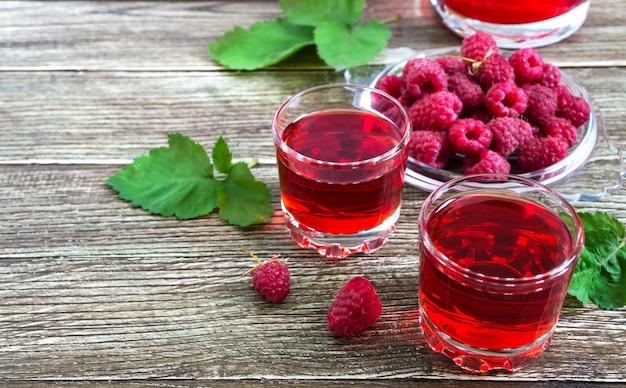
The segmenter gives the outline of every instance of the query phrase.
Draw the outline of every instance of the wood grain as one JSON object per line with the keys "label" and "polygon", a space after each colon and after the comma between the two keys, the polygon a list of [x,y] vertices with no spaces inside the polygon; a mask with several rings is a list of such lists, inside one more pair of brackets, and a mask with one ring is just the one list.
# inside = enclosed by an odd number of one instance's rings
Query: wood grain
{"label": "wood grain", "polygon": [[[344,75],[330,71],[310,72],[306,71],[234,73],[210,72],[19,72],[0,72],[0,83],[3,88],[0,101],[3,113],[0,117],[0,127],[11,131],[11,136],[0,137],[0,163],[71,163],[75,162],[98,163],[127,161],[152,149],[167,144],[167,133],[182,132],[209,148],[221,134],[227,140],[236,158],[258,158],[264,163],[275,163],[271,133],[271,120],[280,103],[290,95],[311,86],[342,81]],[[623,129],[623,108],[626,103],[626,68],[610,68],[565,69],[585,87],[594,99],[597,112],[602,116],[609,139],[623,149],[626,145],[626,133]],[[239,140],[242,133],[246,136],[245,141]]]}
{"label": "wood grain", "polygon": [[[271,135],[272,113],[288,95],[312,85],[341,81],[344,74],[325,67],[311,50],[264,71],[228,72],[207,57],[207,44],[237,24],[244,26],[281,15],[276,1],[118,2],[0,2],[0,201],[0,382],[9,386],[77,385],[162,387],[282,385],[295,386],[451,387],[456,386],[593,386],[624,383],[626,310],[605,311],[567,299],[550,349],[526,369],[513,374],[496,372],[481,377],[463,373],[449,360],[427,349],[417,323],[417,215],[427,193],[406,185],[398,230],[384,248],[371,256],[360,255],[333,262],[293,245],[285,229],[279,203],[279,186]],[[252,172],[271,189],[275,214],[267,224],[250,228],[228,227],[216,214],[185,221],[152,215],[119,199],[103,181],[134,158],[166,143],[169,132],[182,132],[209,148],[220,134],[225,137],[236,159],[261,161]],[[566,42],[540,49],[545,59],[560,65],[590,91],[612,142],[626,149],[624,118],[626,114],[625,8],[620,0],[594,0],[586,25]],[[426,0],[368,0],[365,17],[403,18],[393,25],[390,46],[423,49],[459,45],[460,39],[441,26]],[[383,316],[363,336],[347,340],[332,336],[326,329],[326,311],[337,290],[355,274],[370,277],[384,302]],[[282,305],[270,305],[255,294],[245,273],[255,262],[240,250],[243,245],[263,258],[279,253],[288,258],[294,281],[291,294]],[[574,202],[579,211],[606,211],[626,223],[626,194],[621,190],[595,202]],[[594,176],[575,183],[582,187],[595,184]]]}

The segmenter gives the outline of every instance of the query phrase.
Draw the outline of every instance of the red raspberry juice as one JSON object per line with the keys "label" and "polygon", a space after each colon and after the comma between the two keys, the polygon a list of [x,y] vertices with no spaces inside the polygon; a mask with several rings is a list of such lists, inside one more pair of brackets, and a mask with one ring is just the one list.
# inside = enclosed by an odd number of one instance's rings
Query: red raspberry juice
{"label": "red raspberry juice", "polygon": [[379,115],[363,111],[331,110],[309,114],[288,125],[282,135],[283,142],[305,158],[294,158],[279,149],[277,155],[283,206],[301,225],[319,232],[334,234],[350,234],[374,228],[391,216],[399,209],[407,157],[398,158],[394,163],[377,163],[377,158],[393,149],[402,140],[402,133],[394,123]]}
{"label": "red raspberry juice", "polygon": [[570,11],[586,0],[528,0],[524,1],[512,0],[444,0],[443,2],[449,9],[467,17],[485,22],[501,24],[513,24],[530,23],[550,19]]}
{"label": "red raspberry juice", "polygon": [[[449,258],[457,267],[444,264],[433,255],[433,250],[421,246],[419,279],[420,285],[419,301],[422,315],[426,315],[430,325],[456,342],[476,349],[499,350],[522,348],[544,337],[549,338],[556,323],[574,266],[566,267],[566,275],[549,277],[543,282],[535,282],[516,285],[516,280],[543,274],[558,267],[570,259],[574,250],[572,238],[567,226],[557,214],[534,203],[521,199],[488,194],[472,194],[443,202],[432,212],[427,224],[427,232],[432,242],[432,246]],[[466,274],[468,269],[476,274],[470,278]]]}

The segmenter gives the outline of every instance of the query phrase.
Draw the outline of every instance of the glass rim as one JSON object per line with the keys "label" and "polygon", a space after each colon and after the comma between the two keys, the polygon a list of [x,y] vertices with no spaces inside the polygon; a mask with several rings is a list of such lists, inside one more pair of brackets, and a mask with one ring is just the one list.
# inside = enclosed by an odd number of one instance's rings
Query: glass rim
{"label": "glass rim", "polygon": [[[407,110],[398,100],[389,94],[381,90],[366,85],[346,83],[333,83],[314,86],[300,91],[292,95],[282,102],[273,117],[272,122],[272,131],[274,142],[283,152],[299,161],[323,166],[336,167],[344,167],[353,168],[368,164],[376,164],[390,160],[399,155],[404,148],[408,145],[410,139],[412,126]],[[374,157],[362,160],[350,162],[337,162],[321,160],[304,155],[296,151],[285,143],[277,130],[279,118],[282,111],[291,103],[295,100],[305,95],[324,89],[345,89],[343,90],[357,89],[379,95],[391,102],[401,112],[404,125],[400,127],[396,125],[398,129],[403,130],[402,137],[399,142],[387,151]],[[382,112],[377,113],[384,117]]]}
{"label": "glass rim", "polygon": [[[556,278],[566,272],[581,254],[584,243],[584,232],[582,223],[576,211],[566,199],[549,187],[534,180],[511,174],[472,174],[455,178],[443,184],[428,195],[421,207],[418,217],[418,225],[420,242],[428,247],[436,261],[469,280],[481,282],[488,285],[499,287],[511,287],[523,285],[532,285]],[[450,259],[434,246],[430,237],[426,233],[426,209],[431,206],[443,191],[464,181],[472,181],[478,185],[482,184],[487,187],[487,182],[500,183],[515,181],[528,187],[534,186],[561,202],[573,218],[575,222],[576,238],[572,240],[571,249],[568,256],[562,263],[546,272],[532,276],[516,277],[502,277],[483,274],[462,266]],[[488,177],[499,177],[506,178],[506,180],[492,180],[480,182],[480,178],[484,179]]]}

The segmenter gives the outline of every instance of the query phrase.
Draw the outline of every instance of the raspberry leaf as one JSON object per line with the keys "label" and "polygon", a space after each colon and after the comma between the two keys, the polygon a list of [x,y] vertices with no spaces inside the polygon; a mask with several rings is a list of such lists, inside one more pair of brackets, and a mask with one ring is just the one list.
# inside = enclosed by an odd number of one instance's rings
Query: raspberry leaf
{"label": "raspberry leaf", "polygon": [[333,22],[351,25],[355,23],[362,17],[366,0],[280,0],[280,6],[283,13],[289,22],[299,25],[316,26],[329,22]]}
{"label": "raspberry leaf", "polygon": [[151,150],[149,155],[136,158],[131,165],[124,167],[121,171],[107,179],[107,183],[117,191],[122,199],[130,201],[134,206],[139,206],[153,213],[169,216],[174,215],[182,219],[193,218],[210,212],[217,206],[217,182],[213,176],[213,166],[203,147],[194,142],[189,138],[179,133],[168,134],[169,147],[162,147]]}
{"label": "raspberry leaf", "polygon": [[314,36],[319,56],[326,64],[337,69],[352,67],[369,61],[385,47],[391,35],[388,26],[376,20],[369,21],[352,27],[336,23],[325,23],[315,28]]}
{"label": "raspberry leaf", "polygon": [[270,218],[274,210],[271,204],[271,194],[264,182],[256,181],[247,164],[243,162],[238,162],[231,166],[227,178],[218,185],[217,190],[217,204],[219,208],[219,213],[221,218],[235,225],[245,226],[267,222]]}
{"label": "raspberry leaf", "polygon": [[[168,216],[174,215],[181,219],[189,219],[208,214],[219,206],[221,219],[243,227],[268,221],[272,214],[271,194],[264,183],[255,180],[246,162],[232,163],[232,155],[224,139],[220,136],[213,148],[213,164],[202,146],[180,133],[168,134],[169,147],[162,147],[151,150],[148,155],[135,158],[133,162],[105,181],[118,192],[120,197],[153,213]],[[226,176],[220,183],[214,176],[214,166],[217,171]]]}
{"label": "raspberry leaf", "polygon": [[238,26],[225,34],[216,41],[209,44],[210,53],[215,60],[224,66],[238,70],[253,70],[265,67],[278,62],[291,55],[303,47],[313,44],[313,31],[312,27],[294,25],[283,19],[276,19],[255,23],[247,30]]}
{"label": "raspberry leaf", "polygon": [[626,305],[626,254],[625,227],[620,221],[603,212],[587,213],[581,212],[579,215],[583,224],[585,236],[585,245],[572,277],[568,292],[585,304],[595,303],[599,307],[605,309],[616,309]]}
{"label": "raspberry leaf", "polygon": [[223,174],[228,174],[229,171],[232,165],[232,155],[227,144],[224,139],[220,136],[216,142],[213,149],[212,153],[212,157],[215,168],[217,171]]}

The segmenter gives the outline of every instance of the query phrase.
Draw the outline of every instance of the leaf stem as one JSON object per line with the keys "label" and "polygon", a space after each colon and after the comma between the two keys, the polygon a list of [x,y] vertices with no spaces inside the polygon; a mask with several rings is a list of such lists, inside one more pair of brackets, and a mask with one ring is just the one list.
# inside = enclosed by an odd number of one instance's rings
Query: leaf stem
{"label": "leaf stem", "polygon": [[241,250],[246,253],[252,257],[259,263],[261,263],[262,262],[260,258],[256,256],[256,255],[246,248],[245,247],[241,247]]}

